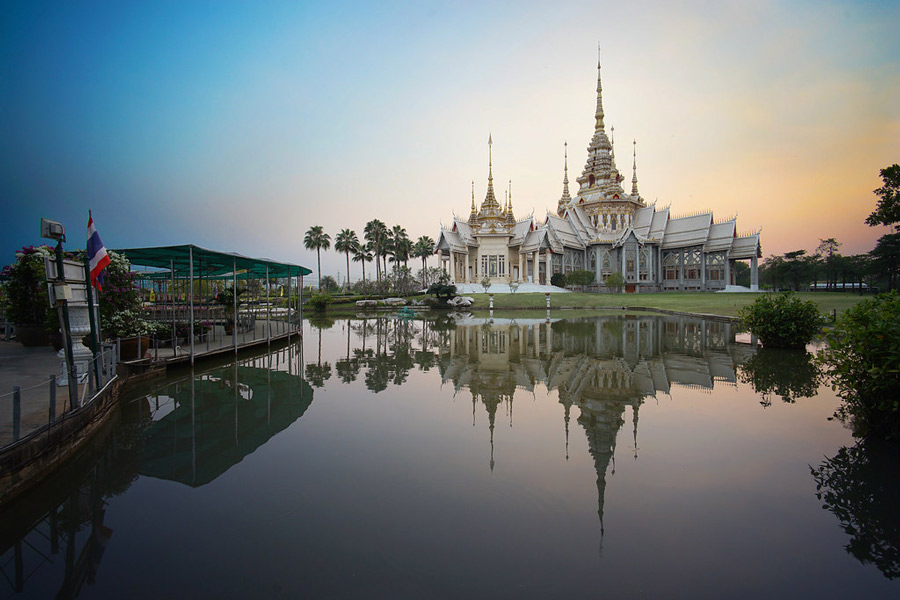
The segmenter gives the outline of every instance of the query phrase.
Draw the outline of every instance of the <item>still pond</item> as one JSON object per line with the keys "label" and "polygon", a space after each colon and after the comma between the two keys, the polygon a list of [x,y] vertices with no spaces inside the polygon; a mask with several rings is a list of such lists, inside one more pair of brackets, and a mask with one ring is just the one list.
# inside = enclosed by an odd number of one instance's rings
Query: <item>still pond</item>
{"label": "still pond", "polygon": [[303,341],[227,364],[197,366],[133,391],[103,435],[61,474],[20,500],[0,517],[0,598],[253,598],[549,598],[553,597],[794,598],[900,598],[900,524],[897,456],[881,448],[857,444],[843,423],[830,418],[839,403],[806,352],[776,353],[755,349],[729,323],[643,314],[556,320],[531,311],[510,319],[463,315],[388,316],[306,321]]}

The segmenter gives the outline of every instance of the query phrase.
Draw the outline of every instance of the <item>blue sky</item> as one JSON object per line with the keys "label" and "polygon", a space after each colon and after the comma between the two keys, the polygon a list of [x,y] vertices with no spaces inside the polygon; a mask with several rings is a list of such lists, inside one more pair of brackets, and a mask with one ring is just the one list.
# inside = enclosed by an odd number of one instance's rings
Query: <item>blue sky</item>
{"label": "blue sky", "polygon": [[[845,253],[866,252],[886,230],[861,223],[873,207],[879,169],[900,160],[900,7],[895,3],[823,2],[592,2],[327,3],[273,2],[5,2],[0,10],[0,263],[10,262],[17,247],[37,243],[41,216],[65,223],[71,247],[82,247],[89,208],[108,248],[188,243],[315,266],[315,255],[302,248],[302,233],[317,223],[333,236],[346,226],[359,232],[371,218],[405,226],[411,237],[437,236],[440,223],[468,213],[473,179],[478,202],[485,196],[488,133],[493,134],[494,182],[501,191],[510,179],[516,216],[553,210],[561,192],[563,143],[569,142],[569,180],[579,176],[592,132],[597,43],[601,44],[606,125],[615,127],[617,163],[630,180],[632,139],[636,139],[641,194],[682,214],[711,208],[720,219],[738,213],[741,231],[763,227],[763,254],[815,247],[821,237],[838,237]],[[344,259],[332,251],[323,256],[323,272],[344,277]]]}

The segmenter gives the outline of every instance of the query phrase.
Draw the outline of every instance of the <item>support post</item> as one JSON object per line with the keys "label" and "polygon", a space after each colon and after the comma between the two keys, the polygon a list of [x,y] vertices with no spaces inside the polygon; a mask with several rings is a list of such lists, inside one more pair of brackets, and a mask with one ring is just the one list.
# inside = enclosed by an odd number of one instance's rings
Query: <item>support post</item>
{"label": "support post", "polygon": [[56,416],[56,377],[52,375],[49,378],[49,408],[48,423],[54,423]]}
{"label": "support post", "polygon": [[238,322],[237,299],[236,266],[236,259],[233,258],[233,268],[232,272],[233,286],[233,311],[234,325],[232,333],[233,348],[236,356],[237,352],[237,332]]}
{"label": "support post", "polygon": [[13,386],[13,441],[18,441],[20,438],[21,414],[21,390],[20,386]]}
{"label": "support post", "polygon": [[193,260],[193,247],[189,245],[189,284],[188,288],[190,316],[189,321],[190,353],[190,359],[191,365],[194,365],[195,360],[194,353],[194,320],[193,283],[194,279]]}
{"label": "support post", "polygon": [[100,339],[94,310],[93,295],[90,277],[90,264],[89,259],[86,254],[84,260],[85,274],[86,294],[88,306],[89,319],[92,341],[92,370],[96,384],[99,390],[100,384],[99,362],[98,360]]}

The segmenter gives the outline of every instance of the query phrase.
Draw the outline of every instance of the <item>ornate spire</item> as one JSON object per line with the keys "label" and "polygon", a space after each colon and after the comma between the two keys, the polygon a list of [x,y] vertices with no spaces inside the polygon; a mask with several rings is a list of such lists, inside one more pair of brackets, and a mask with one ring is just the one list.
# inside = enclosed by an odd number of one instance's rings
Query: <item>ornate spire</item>
{"label": "ornate spire", "polygon": [[638,187],[638,182],[636,172],[636,139],[633,142],[634,149],[633,156],[633,167],[632,190],[632,196],[639,196]]}
{"label": "ornate spire", "polygon": [[485,199],[481,206],[480,217],[495,216],[502,214],[502,211],[498,202],[496,199],[493,186],[492,165],[492,135],[489,134],[489,138],[488,142],[489,148],[489,168],[488,187]]}
{"label": "ornate spire", "polygon": [[570,203],[572,199],[570,195],[568,184],[569,184],[567,171],[567,140],[564,144],[564,169],[563,190],[562,195],[558,202],[557,214],[561,216],[566,206]]}
{"label": "ornate spire", "polygon": [[506,220],[507,225],[515,225],[515,219],[512,206],[511,180],[509,180],[508,187],[507,201]]}
{"label": "ornate spire", "polygon": [[614,144],[614,126],[611,126],[610,137],[610,155],[612,160],[614,161],[615,157]]}
{"label": "ornate spire", "polygon": [[577,180],[580,185],[579,193],[582,197],[590,190],[601,194],[590,194],[595,198],[600,197],[611,198],[617,195],[624,196],[625,192],[620,186],[621,176],[616,168],[612,145],[604,127],[602,101],[602,89],[600,76],[599,47],[598,50],[597,105],[595,115],[595,131],[588,148],[588,156],[583,173]]}
{"label": "ornate spire", "polygon": [[600,73],[600,48],[598,43],[598,68],[597,91],[597,101],[595,115],[595,131],[600,131],[604,129],[604,121],[603,123],[604,114],[602,104],[602,89]]}
{"label": "ornate spire", "polygon": [[469,222],[473,224],[477,222],[478,215],[475,203],[474,186],[474,181],[472,181],[472,189],[471,206],[471,210],[469,218]]}

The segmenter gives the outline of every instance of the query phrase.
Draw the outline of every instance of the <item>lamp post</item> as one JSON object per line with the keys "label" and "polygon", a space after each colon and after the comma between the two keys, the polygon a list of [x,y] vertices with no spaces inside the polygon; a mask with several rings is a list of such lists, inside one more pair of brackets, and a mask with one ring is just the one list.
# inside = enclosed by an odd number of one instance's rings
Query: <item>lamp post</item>
{"label": "lamp post", "polygon": [[57,241],[55,250],[56,270],[56,282],[53,287],[53,301],[57,309],[64,346],[70,403],[70,410],[78,407],[78,396],[76,370],[73,353],[67,298],[71,296],[71,291],[65,282],[65,275],[62,245],[66,238],[65,229],[61,223],[42,218],[41,223],[41,237]]}

